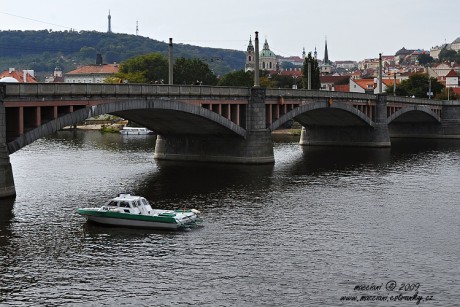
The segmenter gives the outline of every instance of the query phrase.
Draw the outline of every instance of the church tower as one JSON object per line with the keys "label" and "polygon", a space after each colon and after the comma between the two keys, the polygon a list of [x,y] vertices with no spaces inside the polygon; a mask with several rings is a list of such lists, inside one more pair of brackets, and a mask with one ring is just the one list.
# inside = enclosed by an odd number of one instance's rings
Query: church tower
{"label": "church tower", "polygon": [[246,53],[246,58],[245,71],[253,71],[255,68],[255,52],[254,45],[253,47],[251,36],[250,38]]}
{"label": "church tower", "polygon": [[325,47],[324,58],[322,63],[319,68],[320,68],[320,71],[321,75],[327,75],[332,74],[333,70],[333,68],[330,60],[329,60],[327,44],[327,38],[325,41]]}
{"label": "church tower", "polygon": [[323,64],[330,64],[328,53],[327,43],[327,39],[326,38],[325,45],[325,50]]}
{"label": "church tower", "polygon": [[108,29],[107,33],[112,33],[111,24],[111,18],[110,11],[109,9],[108,22]]}
{"label": "church tower", "polygon": [[278,70],[279,67],[277,59],[275,53],[270,50],[269,45],[267,39],[265,39],[265,42],[262,50],[260,53],[260,64],[259,62],[260,67],[258,67],[262,70],[273,71]]}

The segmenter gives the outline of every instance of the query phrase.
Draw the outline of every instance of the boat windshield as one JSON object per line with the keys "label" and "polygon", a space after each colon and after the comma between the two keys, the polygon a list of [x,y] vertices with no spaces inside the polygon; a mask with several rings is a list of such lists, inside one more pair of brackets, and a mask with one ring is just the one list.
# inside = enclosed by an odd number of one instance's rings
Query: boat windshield
{"label": "boat windshield", "polygon": [[116,207],[117,206],[117,202],[115,201],[111,201],[106,205],[108,206],[112,206]]}
{"label": "boat windshield", "polygon": [[119,207],[131,208],[130,207],[130,206],[129,202],[122,201],[119,203]]}

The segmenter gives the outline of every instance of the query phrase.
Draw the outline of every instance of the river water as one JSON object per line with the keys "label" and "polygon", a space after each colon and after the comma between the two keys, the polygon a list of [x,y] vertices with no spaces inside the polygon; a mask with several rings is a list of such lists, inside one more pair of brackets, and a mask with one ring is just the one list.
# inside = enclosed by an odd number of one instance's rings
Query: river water
{"label": "river water", "polygon": [[[0,305],[14,306],[61,305],[86,306],[335,306],[417,306],[455,306],[460,304],[459,268],[460,252],[460,140],[395,142],[391,149],[303,148],[293,139],[275,142],[275,165],[249,166],[191,163],[161,162],[153,160],[154,136],[124,136],[93,131],[62,131],[54,135],[41,139],[11,155],[17,194],[16,200],[1,200],[0,205]],[[158,208],[196,208],[203,212],[204,227],[189,231],[171,232],[104,227],[90,224],[76,213],[76,208],[99,205],[123,190],[146,196]]]}

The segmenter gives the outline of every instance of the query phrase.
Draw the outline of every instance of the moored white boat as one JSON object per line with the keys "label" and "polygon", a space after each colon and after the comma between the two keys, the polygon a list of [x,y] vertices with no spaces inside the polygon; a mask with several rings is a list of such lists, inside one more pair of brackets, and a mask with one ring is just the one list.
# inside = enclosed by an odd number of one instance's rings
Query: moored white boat
{"label": "moored white boat", "polygon": [[120,131],[121,134],[128,135],[141,135],[154,134],[154,132],[144,127],[123,127]]}
{"label": "moored white boat", "polygon": [[102,224],[116,226],[148,228],[164,229],[175,230],[194,227],[200,225],[201,221],[198,210],[192,209],[169,210],[159,209],[153,209],[149,203],[144,197],[131,195],[127,193],[122,193],[111,200],[104,206],[96,208],[78,208],[77,211],[80,215],[84,216],[90,221]]}

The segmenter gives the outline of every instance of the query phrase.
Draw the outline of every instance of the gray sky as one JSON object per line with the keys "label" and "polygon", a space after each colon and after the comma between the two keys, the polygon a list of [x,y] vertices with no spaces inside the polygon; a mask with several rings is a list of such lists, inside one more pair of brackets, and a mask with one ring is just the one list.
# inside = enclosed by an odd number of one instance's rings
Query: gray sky
{"label": "gray sky", "polygon": [[208,47],[231,49],[245,51],[251,34],[254,39],[254,32],[258,30],[261,43],[267,39],[272,51],[282,56],[301,55],[302,47],[311,52],[317,47],[319,58],[323,59],[325,38],[327,37],[330,60],[359,60],[378,57],[380,51],[384,55],[391,55],[401,48],[414,49],[427,49],[445,42],[449,43],[460,36],[460,22],[458,16],[460,9],[460,0],[389,0],[383,1],[361,0],[290,0],[278,1],[270,0],[234,1],[204,0],[164,0],[160,1],[138,0],[82,0],[74,1],[30,0],[16,1],[1,0],[0,13],[0,30],[29,30],[52,29],[56,31],[62,31],[70,29],[107,32],[107,16],[110,9],[112,20],[112,32],[135,34],[137,20],[139,24],[139,35],[166,42],[172,37],[175,43],[182,43]]}

